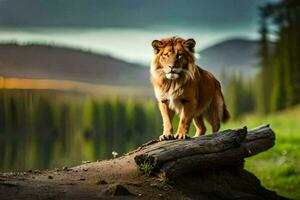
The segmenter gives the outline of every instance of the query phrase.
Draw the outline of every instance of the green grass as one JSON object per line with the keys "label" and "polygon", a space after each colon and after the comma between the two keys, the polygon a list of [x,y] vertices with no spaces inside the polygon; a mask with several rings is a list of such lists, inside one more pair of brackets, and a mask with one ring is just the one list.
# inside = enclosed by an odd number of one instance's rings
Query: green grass
{"label": "green grass", "polygon": [[153,174],[153,171],[154,167],[149,163],[145,162],[145,163],[140,164],[139,168],[142,173],[149,177]]}
{"label": "green grass", "polygon": [[246,116],[239,120],[230,122],[223,126],[222,129],[242,127],[246,125],[250,129],[263,124],[270,124],[276,135],[276,142],[275,146],[267,151],[247,159],[245,167],[249,171],[255,174],[261,181],[262,185],[269,189],[274,191],[283,196],[295,199],[300,199],[300,106],[283,112],[275,113],[265,117],[256,115]]}

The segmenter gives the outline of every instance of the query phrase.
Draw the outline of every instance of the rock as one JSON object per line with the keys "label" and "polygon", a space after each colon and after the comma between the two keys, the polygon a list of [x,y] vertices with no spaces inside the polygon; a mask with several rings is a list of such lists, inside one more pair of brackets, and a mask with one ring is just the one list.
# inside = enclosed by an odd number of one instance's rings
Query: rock
{"label": "rock", "polygon": [[106,195],[113,196],[132,196],[133,194],[125,187],[119,184],[113,184],[108,187],[108,188],[105,192]]}
{"label": "rock", "polygon": [[101,185],[108,184],[107,181],[103,180],[99,180],[95,183],[98,185]]}

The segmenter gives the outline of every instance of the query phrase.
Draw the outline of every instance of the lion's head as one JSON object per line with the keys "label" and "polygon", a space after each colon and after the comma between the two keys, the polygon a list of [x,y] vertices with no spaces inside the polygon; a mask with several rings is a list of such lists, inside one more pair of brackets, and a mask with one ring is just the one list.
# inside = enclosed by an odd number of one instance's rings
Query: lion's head
{"label": "lion's head", "polygon": [[185,40],[181,38],[175,37],[171,37],[173,38],[168,38],[160,40],[155,40],[151,43],[154,50],[155,55],[152,61],[151,72],[157,76],[163,79],[173,80],[184,79],[184,80],[193,79],[195,68],[194,48],[196,43],[194,39]]}

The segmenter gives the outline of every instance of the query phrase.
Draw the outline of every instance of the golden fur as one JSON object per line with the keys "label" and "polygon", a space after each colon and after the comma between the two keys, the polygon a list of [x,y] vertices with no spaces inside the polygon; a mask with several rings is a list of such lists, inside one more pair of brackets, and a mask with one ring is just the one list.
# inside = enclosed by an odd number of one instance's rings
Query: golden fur
{"label": "golden fur", "polygon": [[154,40],[152,44],[155,54],[151,64],[151,81],[154,88],[155,94],[159,104],[159,108],[163,119],[163,124],[164,128],[163,133],[160,137],[160,140],[171,139],[173,138],[173,134],[172,119],[175,112],[176,112],[180,115],[180,119],[178,129],[175,138],[183,139],[187,137],[188,132],[191,121],[193,120],[196,130],[195,136],[199,136],[205,134],[206,129],[204,125],[203,118],[205,118],[211,125],[214,133],[219,130],[221,121],[224,122],[229,119],[230,116],[225,104],[219,81],[209,72],[200,68],[195,64],[194,49],[196,42],[192,39],[185,40],[177,37],[173,37],[160,40]]}

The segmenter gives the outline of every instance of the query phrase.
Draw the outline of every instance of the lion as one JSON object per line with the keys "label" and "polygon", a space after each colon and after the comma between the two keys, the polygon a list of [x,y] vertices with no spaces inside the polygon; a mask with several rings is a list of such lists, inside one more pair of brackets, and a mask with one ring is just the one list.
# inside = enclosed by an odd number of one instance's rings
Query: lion
{"label": "lion", "polygon": [[[212,131],[217,132],[220,128],[220,123],[225,122],[230,118],[221,89],[220,82],[209,72],[201,68],[195,64],[195,60],[194,51],[196,43],[194,39],[183,39],[179,37],[172,37],[159,40],[155,40],[151,43],[154,50],[154,57],[151,63],[151,83],[152,83],[163,121],[163,132],[159,139],[161,140],[180,139],[184,139],[188,138],[189,129],[192,119],[196,129],[195,138],[205,134],[206,130],[204,119],[212,126]],[[172,120],[175,112],[181,116],[176,134],[173,136],[173,131]]]}

